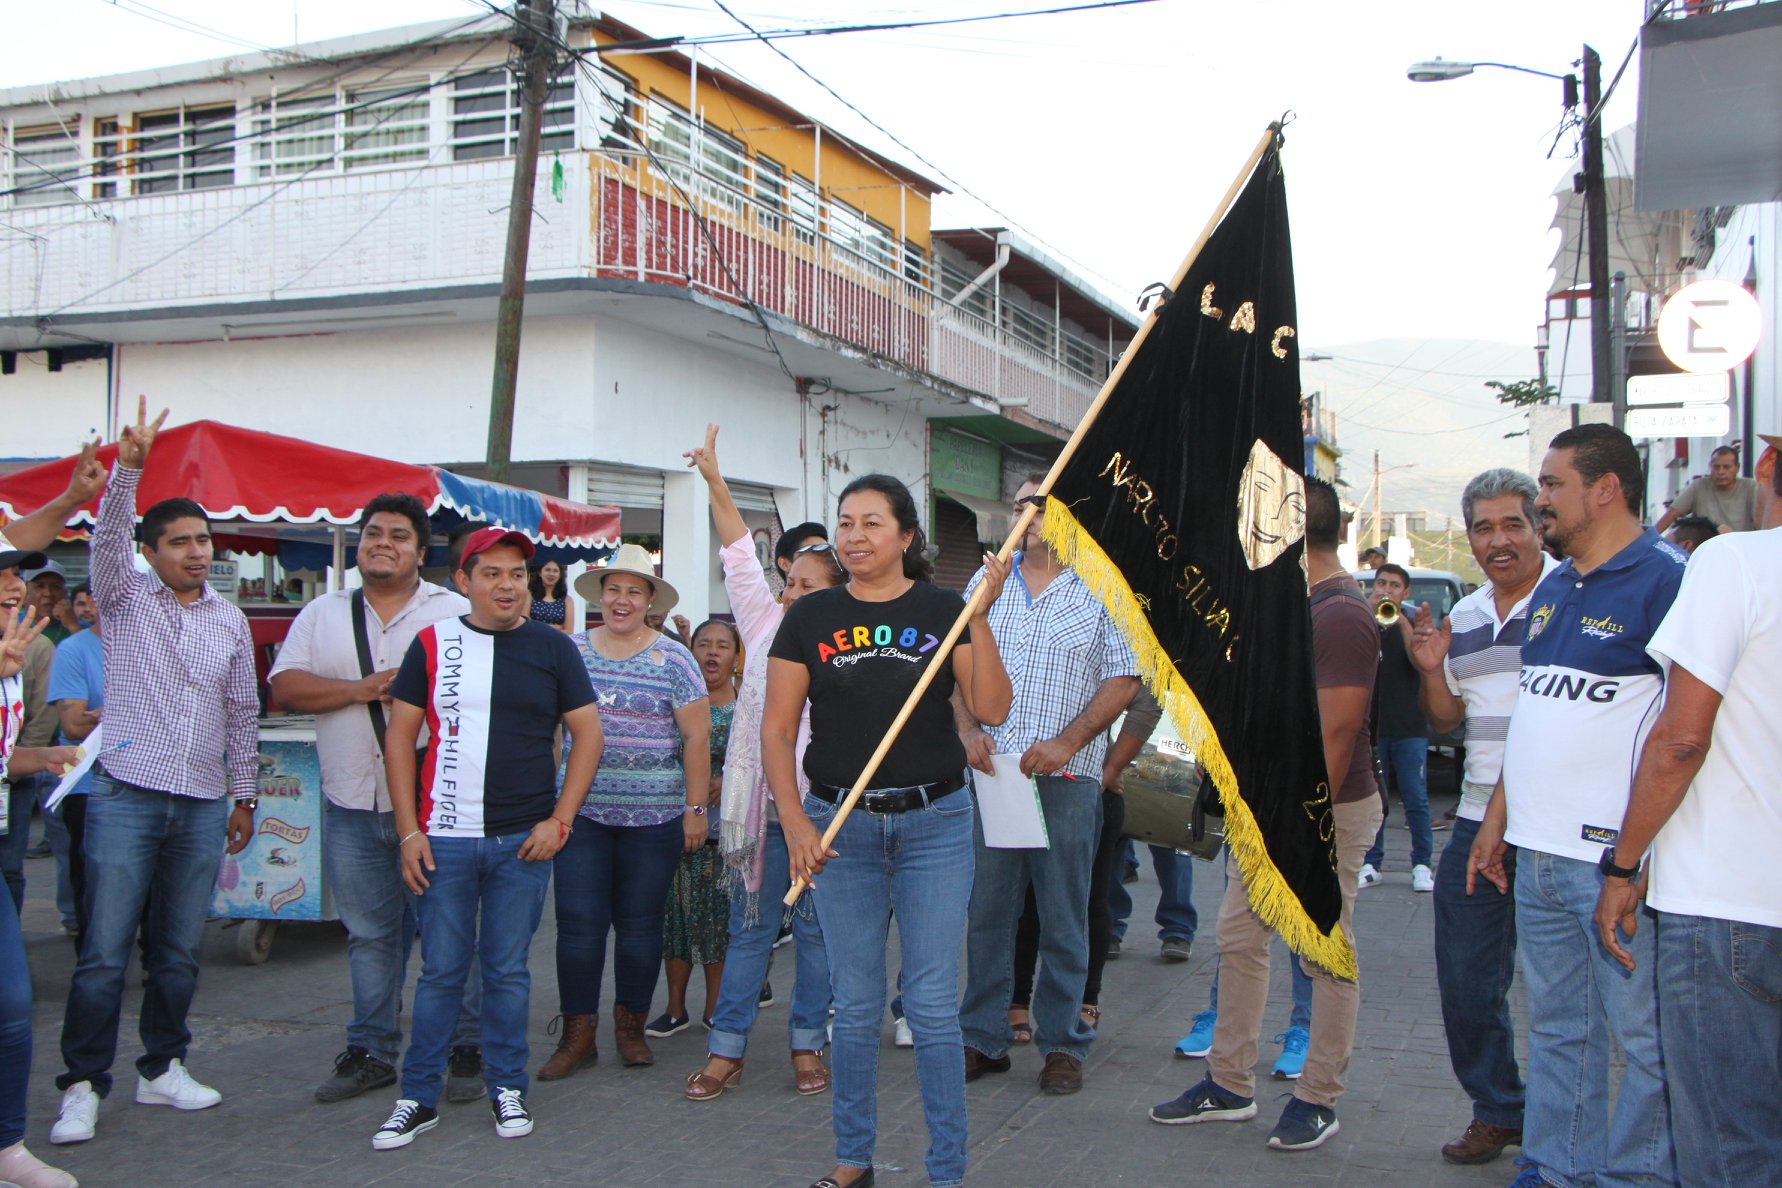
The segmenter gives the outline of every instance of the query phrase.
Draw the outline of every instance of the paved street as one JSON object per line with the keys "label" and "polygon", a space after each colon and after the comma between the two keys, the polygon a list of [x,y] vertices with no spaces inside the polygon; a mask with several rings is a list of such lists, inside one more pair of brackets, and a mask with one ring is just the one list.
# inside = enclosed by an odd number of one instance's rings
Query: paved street
{"label": "paved street", "polygon": [[[682,1081],[704,1054],[699,1028],[654,1044],[660,1062],[653,1069],[625,1070],[610,1055],[610,1022],[602,1014],[602,1062],[567,1081],[533,1087],[538,1130],[524,1141],[498,1141],[485,1106],[442,1106],[442,1124],[405,1151],[373,1153],[368,1139],[395,1097],[394,1090],[330,1107],[313,1104],[310,1091],[329,1071],[350,1012],[344,935],[337,925],[288,926],[277,935],[270,963],[255,967],[237,963],[233,928],[211,924],[194,1018],[193,1071],[225,1095],[221,1107],[191,1115],[133,1104],[136,993],[127,1001],[116,1090],[101,1109],[98,1139],[78,1147],[50,1148],[46,1133],[56,1110],[59,1027],[72,956],[50,902],[53,863],[31,860],[25,926],[36,991],[36,1049],[28,1142],[93,1186],[290,1185],[664,1185],[688,1182],[802,1187],[830,1168],[829,1097],[796,1097],[785,1057],[785,1006],[764,1011],[741,1088],[707,1104],[683,1100]],[[1204,1003],[1214,955],[1212,920],[1221,889],[1216,867],[1197,863],[1195,898],[1204,926],[1189,964],[1164,965],[1149,924],[1157,892],[1148,864],[1133,891],[1137,908],[1123,958],[1107,967],[1102,1029],[1081,1094],[1060,1099],[1037,1094],[1038,1053],[1020,1048],[1013,1073],[971,1085],[971,1184],[981,1186],[1161,1185],[1195,1179],[1229,1188],[1245,1185],[1503,1184],[1514,1174],[1507,1158],[1485,1169],[1452,1168],[1437,1151],[1467,1121],[1468,1107],[1449,1070],[1434,985],[1431,899],[1409,889],[1408,838],[1395,804],[1384,884],[1363,891],[1357,915],[1364,983],[1357,1048],[1339,1113],[1342,1131],[1319,1151],[1288,1155],[1265,1148],[1286,1087],[1265,1079],[1278,1048],[1265,1041],[1287,1021],[1287,977],[1280,947],[1262,1058],[1259,1118],[1249,1123],[1162,1127],[1147,1121],[1145,1110],[1198,1080],[1205,1064],[1173,1057],[1172,1046]],[[881,1069],[879,1183],[889,1188],[921,1188],[924,1135],[910,1052],[893,1049],[887,1024]],[[533,1066],[549,1052],[544,1031],[556,1008],[549,914],[533,947]],[[792,963],[783,949],[773,979],[784,996]],[[1437,796],[1437,816],[1453,799]]]}

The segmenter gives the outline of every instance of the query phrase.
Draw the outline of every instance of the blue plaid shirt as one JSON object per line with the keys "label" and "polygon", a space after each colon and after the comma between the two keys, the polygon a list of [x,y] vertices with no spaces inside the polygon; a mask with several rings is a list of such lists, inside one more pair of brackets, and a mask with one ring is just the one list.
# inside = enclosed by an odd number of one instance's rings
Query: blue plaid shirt
{"label": "blue plaid shirt", "polygon": [[[1007,720],[990,731],[998,753],[1019,755],[1035,743],[1055,737],[1084,710],[1106,679],[1139,675],[1135,655],[1101,604],[1071,569],[1062,573],[1035,597],[1020,576],[1024,554],[1017,552],[1009,579],[989,612],[989,623],[1012,684],[1013,701]],[[1070,759],[1063,773],[1083,779],[1100,780],[1107,743],[1104,729]],[[967,597],[984,576],[981,568],[967,588]]]}

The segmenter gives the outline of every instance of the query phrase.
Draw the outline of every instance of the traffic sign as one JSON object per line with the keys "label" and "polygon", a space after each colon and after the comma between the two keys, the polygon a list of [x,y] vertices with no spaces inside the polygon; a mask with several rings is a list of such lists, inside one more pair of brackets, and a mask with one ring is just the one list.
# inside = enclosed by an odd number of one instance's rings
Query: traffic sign
{"label": "traffic sign", "polygon": [[1761,311],[1756,299],[1744,287],[1729,281],[1716,279],[1693,282],[1668,299],[1660,314],[1657,329],[1659,344],[1668,358],[1685,371],[1693,373],[1725,372],[1740,364],[1753,353],[1760,333]]}
{"label": "traffic sign", "polygon": [[1724,403],[1690,405],[1681,407],[1658,407],[1630,408],[1625,415],[1624,431],[1633,438],[1692,437],[1720,438],[1731,430],[1730,407]]}
{"label": "traffic sign", "polygon": [[1704,374],[1679,373],[1632,376],[1627,379],[1626,401],[1629,406],[1724,404],[1730,396],[1730,372]]}

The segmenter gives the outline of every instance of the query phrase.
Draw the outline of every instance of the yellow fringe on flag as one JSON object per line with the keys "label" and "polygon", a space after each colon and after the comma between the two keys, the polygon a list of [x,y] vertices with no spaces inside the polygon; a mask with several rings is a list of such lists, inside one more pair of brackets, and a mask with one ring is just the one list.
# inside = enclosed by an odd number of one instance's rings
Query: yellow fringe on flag
{"label": "yellow fringe on flag", "polygon": [[1320,933],[1267,853],[1258,822],[1239,792],[1238,780],[1214,728],[1197,699],[1159,643],[1138,600],[1123,575],[1100,546],[1058,499],[1045,503],[1043,538],[1103,603],[1117,627],[1135,650],[1142,678],[1214,782],[1224,807],[1226,836],[1242,873],[1250,905],[1260,918],[1282,936],[1290,948],[1340,978],[1353,981],[1359,978],[1355,950],[1338,925],[1327,934]]}

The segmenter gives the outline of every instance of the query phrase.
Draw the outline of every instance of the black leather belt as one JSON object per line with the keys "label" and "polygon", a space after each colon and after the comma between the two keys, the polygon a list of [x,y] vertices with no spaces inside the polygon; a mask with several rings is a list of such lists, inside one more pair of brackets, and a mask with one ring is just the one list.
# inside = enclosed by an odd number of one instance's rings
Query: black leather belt
{"label": "black leather belt", "polygon": [[[898,813],[925,808],[932,802],[964,788],[965,778],[962,773],[945,780],[921,786],[866,790],[860,797],[856,807],[878,814]],[[812,781],[810,788],[811,795],[829,804],[840,804],[851,790]]]}

